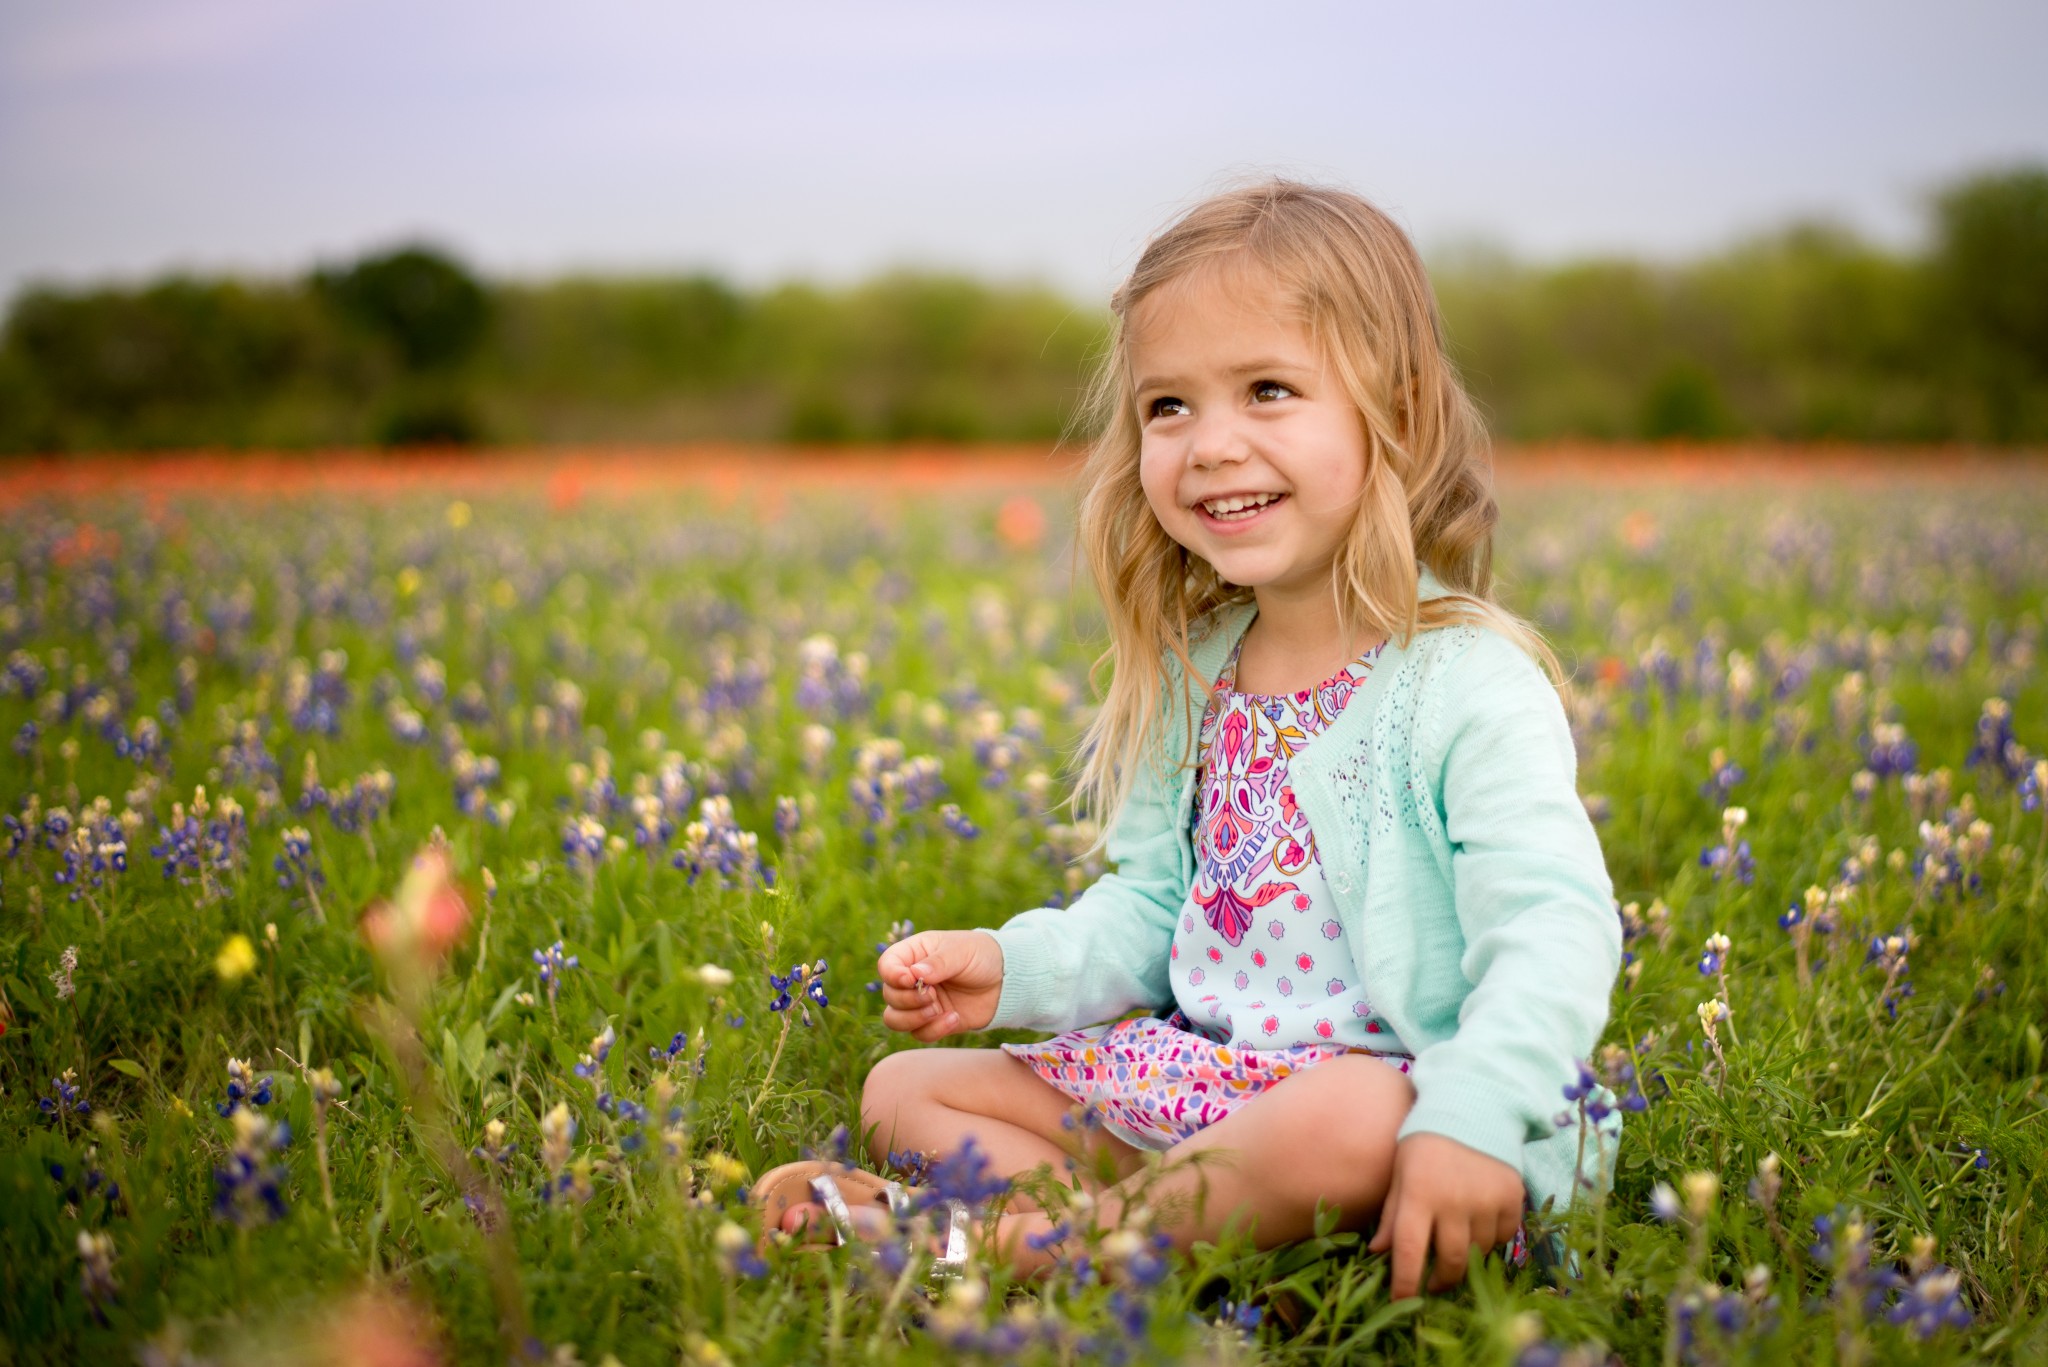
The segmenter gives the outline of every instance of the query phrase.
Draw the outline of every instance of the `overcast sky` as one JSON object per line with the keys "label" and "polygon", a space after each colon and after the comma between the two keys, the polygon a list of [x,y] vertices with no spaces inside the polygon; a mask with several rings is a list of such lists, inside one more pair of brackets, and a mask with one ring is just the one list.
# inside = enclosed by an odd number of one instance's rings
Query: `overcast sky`
{"label": "overcast sky", "polygon": [[1895,244],[1913,239],[1930,189],[1968,170],[2048,157],[2048,3],[1893,3],[1889,0],[1409,4],[973,3],[638,0],[0,0],[0,299],[32,279],[135,278],[173,268],[281,273],[424,236],[495,274],[711,268],[753,283],[798,274],[842,279],[900,263],[1044,278],[1080,295],[1101,295],[1174,208],[1230,174],[1273,168],[1351,184],[1391,209],[1430,250],[1481,239],[1543,260],[1600,251],[1679,257],[1798,216],[1828,216]]}

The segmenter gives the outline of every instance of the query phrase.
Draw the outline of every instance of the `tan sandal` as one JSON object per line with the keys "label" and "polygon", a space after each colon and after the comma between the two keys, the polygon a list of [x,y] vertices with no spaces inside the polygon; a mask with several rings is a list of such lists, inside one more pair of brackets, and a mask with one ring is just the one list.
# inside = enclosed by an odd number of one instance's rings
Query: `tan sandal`
{"label": "tan sandal", "polygon": [[[795,1205],[815,1202],[823,1207],[834,1231],[834,1245],[809,1245],[819,1249],[851,1243],[857,1239],[852,1203],[886,1210],[897,1223],[907,1222],[918,1211],[916,1192],[881,1176],[826,1160],[804,1160],[769,1170],[749,1188],[748,1201],[761,1210],[764,1234],[781,1232],[784,1215]],[[929,1274],[934,1281],[948,1281],[963,1275],[967,1264],[972,1213],[962,1201],[946,1201],[947,1219],[944,1253],[938,1254]]]}
{"label": "tan sandal", "polygon": [[761,1210],[764,1233],[781,1232],[783,1219],[792,1207],[810,1202],[823,1205],[833,1223],[836,1243],[850,1242],[854,1234],[849,1201],[907,1215],[911,1196],[900,1184],[871,1173],[827,1160],[805,1160],[782,1165],[765,1173],[749,1188],[748,1202]]}

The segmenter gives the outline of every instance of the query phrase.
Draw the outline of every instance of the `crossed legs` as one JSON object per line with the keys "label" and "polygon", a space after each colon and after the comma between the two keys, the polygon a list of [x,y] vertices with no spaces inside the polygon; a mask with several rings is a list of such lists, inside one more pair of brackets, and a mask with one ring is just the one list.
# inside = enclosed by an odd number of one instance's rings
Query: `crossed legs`
{"label": "crossed legs", "polygon": [[[1338,1209],[1341,1229],[1363,1229],[1376,1215],[1391,1182],[1397,1130],[1413,1102],[1413,1087],[1401,1072],[1373,1058],[1351,1055],[1325,1061],[1283,1081],[1168,1151],[1169,1171],[1151,1185],[1143,1198],[1177,1248],[1248,1227],[1259,1248],[1310,1236],[1319,1202]],[[998,1173],[1016,1177],[1048,1162],[1060,1176],[1074,1135],[1061,1124],[1077,1107],[1020,1060],[993,1049],[922,1049],[889,1054],[871,1072],[863,1090],[862,1118],[877,1148],[950,1154],[970,1135]],[[1094,1192],[1104,1224],[1116,1223],[1125,1205],[1136,1204],[1141,1152],[1101,1131],[1090,1131],[1095,1153],[1119,1180]],[[999,1244],[1020,1273],[1048,1267],[1051,1255],[1029,1248],[1027,1236],[1047,1232],[1052,1221],[1034,1209],[1022,1208],[1002,1220]],[[1089,1183],[1095,1164],[1084,1160],[1080,1175]],[[812,1212],[791,1217],[792,1229]]]}

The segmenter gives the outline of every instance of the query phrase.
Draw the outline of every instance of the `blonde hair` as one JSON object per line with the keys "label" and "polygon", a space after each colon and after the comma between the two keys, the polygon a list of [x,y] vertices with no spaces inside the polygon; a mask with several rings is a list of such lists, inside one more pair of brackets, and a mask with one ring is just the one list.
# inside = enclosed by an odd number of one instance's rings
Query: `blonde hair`
{"label": "blonde hair", "polygon": [[[1364,419],[1367,472],[1355,521],[1333,564],[1332,588],[1342,633],[1348,640],[1398,639],[1458,623],[1484,624],[1515,641],[1559,681],[1558,662],[1535,629],[1492,600],[1492,535],[1498,519],[1485,426],[1447,358],[1435,299],[1419,255],[1394,221],[1355,193],[1275,179],[1209,197],[1148,243],[1129,277],[1112,295],[1113,337],[1089,392],[1086,412],[1096,434],[1082,476],[1078,537],[1108,619],[1110,642],[1090,673],[1103,702],[1083,737],[1075,806],[1109,826],[1120,811],[1165,712],[1169,656],[1191,677],[1190,639],[1219,608],[1251,599],[1250,589],[1232,586],[1171,538],[1152,513],[1139,478],[1140,429],[1130,364],[1130,319],[1145,298],[1201,270],[1253,266],[1280,285],[1280,303],[1294,308]],[[1419,560],[1451,592],[1419,604]],[[1191,697],[1183,687],[1180,701],[1190,742],[1195,731]],[[1176,769],[1193,765],[1193,754],[1168,758]]]}

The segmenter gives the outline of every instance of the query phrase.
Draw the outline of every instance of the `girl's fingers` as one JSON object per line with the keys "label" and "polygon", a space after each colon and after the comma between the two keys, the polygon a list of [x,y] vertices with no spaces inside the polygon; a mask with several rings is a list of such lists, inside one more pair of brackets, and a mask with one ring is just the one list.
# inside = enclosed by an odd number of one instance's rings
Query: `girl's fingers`
{"label": "girl's fingers", "polygon": [[1384,1253],[1391,1247],[1400,1201],[1400,1179],[1397,1171],[1381,1209],[1374,1233],[1366,1248],[1369,1253]]}
{"label": "girl's fingers", "polygon": [[1457,1285],[1465,1276],[1472,1234],[1470,1223],[1466,1218],[1453,1216],[1441,1220],[1436,1231],[1435,1250],[1435,1273],[1430,1282],[1431,1292],[1441,1292]]}
{"label": "girl's fingers", "polygon": [[1482,1212],[1473,1216],[1468,1235],[1469,1243],[1477,1248],[1477,1256],[1482,1257],[1496,1247],[1501,1241],[1498,1230],[1498,1218],[1494,1213]]}
{"label": "girl's fingers", "polygon": [[929,1001],[905,1009],[886,1005],[882,1017],[885,1026],[893,1030],[910,1032],[919,1030],[953,1013],[945,1004],[935,1001]]}
{"label": "girl's fingers", "polygon": [[958,1032],[960,1020],[958,1014],[950,1012],[920,1028],[911,1032],[914,1038],[926,1043],[932,1043]]}
{"label": "girl's fingers", "polygon": [[1393,1262],[1391,1294],[1396,1300],[1416,1296],[1420,1292],[1422,1271],[1428,1254],[1430,1241],[1430,1225],[1426,1215],[1397,1213],[1391,1239]]}
{"label": "girl's fingers", "polygon": [[880,994],[885,1006],[907,1011],[918,1009],[933,1002],[934,994],[929,990],[921,993],[911,988],[892,986],[885,981]]}

